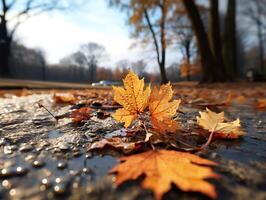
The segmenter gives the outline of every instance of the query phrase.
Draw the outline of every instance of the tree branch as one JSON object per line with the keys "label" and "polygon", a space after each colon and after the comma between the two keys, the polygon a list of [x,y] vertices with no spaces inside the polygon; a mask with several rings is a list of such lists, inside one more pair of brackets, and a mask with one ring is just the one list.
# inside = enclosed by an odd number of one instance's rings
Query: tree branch
{"label": "tree branch", "polygon": [[146,9],[145,7],[144,10],[144,15],[146,20],[148,24],[148,26],[152,34],[153,41],[155,46],[157,57],[157,61],[160,66],[161,61],[160,58],[160,54],[159,47],[155,32],[151,23],[150,18]]}

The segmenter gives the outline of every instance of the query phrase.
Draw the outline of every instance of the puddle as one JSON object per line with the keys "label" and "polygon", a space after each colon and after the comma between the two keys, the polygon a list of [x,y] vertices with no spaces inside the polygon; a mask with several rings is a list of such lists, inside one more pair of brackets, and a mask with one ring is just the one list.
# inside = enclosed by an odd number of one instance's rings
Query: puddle
{"label": "puddle", "polygon": [[61,137],[63,134],[56,130],[52,130],[54,131],[50,131],[48,134],[48,138],[51,139],[55,139]]}

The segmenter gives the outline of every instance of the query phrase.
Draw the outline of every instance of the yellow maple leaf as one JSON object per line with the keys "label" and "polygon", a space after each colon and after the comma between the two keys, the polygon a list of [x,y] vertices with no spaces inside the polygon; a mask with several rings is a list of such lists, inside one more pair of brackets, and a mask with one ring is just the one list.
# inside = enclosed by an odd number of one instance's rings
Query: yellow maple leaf
{"label": "yellow maple leaf", "polygon": [[123,81],[124,85],[124,88],[120,87],[113,86],[114,94],[114,100],[124,108],[119,109],[112,115],[114,119],[115,119],[120,122],[123,122],[125,127],[126,127],[130,126],[133,121],[137,118],[139,113],[143,112],[147,106],[149,97],[151,91],[150,86],[147,86],[145,90],[144,87],[144,79],[140,80],[136,74],[134,72],[130,71]]}
{"label": "yellow maple leaf", "polygon": [[235,121],[229,122],[225,122],[224,112],[218,113],[213,112],[207,108],[206,107],[206,112],[199,112],[201,116],[197,116],[197,123],[203,128],[209,131],[210,132],[214,132],[216,138],[237,138],[245,134],[241,128],[240,120],[236,119]]}
{"label": "yellow maple leaf", "polygon": [[175,184],[180,190],[188,192],[189,191],[200,192],[212,198],[216,198],[217,196],[214,186],[205,180],[207,178],[220,178],[217,174],[213,172],[209,166],[215,166],[216,162],[201,158],[199,156],[187,153],[165,150],[159,150],[155,151],[150,151],[126,157],[120,158],[121,163],[114,167],[111,171],[111,173],[117,173],[116,180],[116,185],[118,186],[129,180],[135,180],[142,175],[146,175],[142,183],[142,187],[146,189],[151,189],[154,193],[157,200],[161,199],[164,194],[171,189],[171,183]]}
{"label": "yellow maple leaf", "polygon": [[176,121],[172,120],[171,118],[175,115],[181,101],[182,100],[175,100],[171,102],[168,102],[172,99],[173,93],[170,83],[164,85],[162,85],[159,90],[155,87],[153,88],[149,101],[149,109],[151,117],[151,121],[155,129],[156,129],[160,132],[174,132],[179,127]]}

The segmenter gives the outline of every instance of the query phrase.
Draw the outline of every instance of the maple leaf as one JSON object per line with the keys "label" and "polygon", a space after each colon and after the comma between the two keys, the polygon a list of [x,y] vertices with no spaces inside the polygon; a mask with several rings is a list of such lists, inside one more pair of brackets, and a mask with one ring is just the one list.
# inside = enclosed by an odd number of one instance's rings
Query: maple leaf
{"label": "maple leaf", "polygon": [[164,85],[162,85],[159,90],[155,86],[153,89],[150,96],[149,103],[149,109],[151,117],[151,121],[155,129],[160,132],[174,132],[179,126],[176,121],[172,120],[171,118],[175,115],[181,101],[182,100],[175,100],[171,102],[168,102],[172,99],[173,93],[170,83]]}
{"label": "maple leaf", "polygon": [[91,115],[90,117],[91,112],[91,108],[87,107],[83,107],[79,109],[73,111],[70,116],[71,116],[73,122],[81,122],[81,121],[90,119]]}
{"label": "maple leaf", "polygon": [[123,122],[125,127],[126,127],[130,126],[133,121],[137,118],[139,113],[143,112],[147,106],[150,93],[150,86],[147,86],[145,90],[144,89],[144,79],[140,80],[136,74],[134,72],[130,71],[123,81],[124,85],[124,88],[120,87],[113,86],[114,94],[114,100],[123,107],[123,108],[116,110],[116,112],[112,115],[114,119],[115,119],[120,122]]}
{"label": "maple leaf", "polygon": [[75,103],[77,99],[75,97],[72,93],[55,93],[53,97],[53,99],[56,101],[54,102],[59,104],[62,103],[66,103],[73,104]]}
{"label": "maple leaf", "polygon": [[238,119],[234,121],[230,122],[225,122],[224,112],[218,113],[213,112],[207,108],[206,107],[206,112],[199,112],[201,117],[197,116],[197,123],[203,128],[207,130],[212,133],[215,133],[215,137],[218,138],[230,138],[232,139],[237,138],[245,134],[241,129],[241,127],[240,120]]}
{"label": "maple leaf", "polygon": [[171,183],[175,184],[179,189],[186,192],[190,191],[195,192],[200,192],[212,198],[216,198],[217,196],[214,186],[203,179],[210,178],[220,178],[217,174],[213,172],[209,166],[215,166],[216,162],[201,158],[199,156],[187,153],[165,150],[159,150],[155,151],[150,151],[126,157],[119,158],[121,162],[111,170],[110,173],[117,173],[116,180],[116,185],[118,186],[129,180],[135,180],[142,175],[146,175],[142,183],[142,187],[146,189],[151,189],[154,193],[157,200],[161,199],[164,194],[171,189]]}

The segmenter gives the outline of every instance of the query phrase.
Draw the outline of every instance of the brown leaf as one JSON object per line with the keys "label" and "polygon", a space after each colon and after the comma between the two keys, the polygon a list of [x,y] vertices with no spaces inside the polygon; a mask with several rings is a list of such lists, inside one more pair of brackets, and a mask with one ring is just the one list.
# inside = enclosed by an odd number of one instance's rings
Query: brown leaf
{"label": "brown leaf", "polygon": [[256,108],[259,109],[266,109],[266,99],[258,99],[256,104]]}
{"label": "brown leaf", "polygon": [[187,153],[165,150],[159,150],[155,151],[150,151],[138,154],[120,158],[120,163],[111,170],[111,173],[117,173],[116,180],[116,185],[118,186],[129,180],[135,180],[142,175],[146,175],[142,183],[142,187],[146,189],[151,189],[154,193],[157,200],[161,199],[163,195],[171,189],[171,184],[175,184],[180,190],[187,192],[200,192],[214,199],[217,197],[215,187],[203,179],[210,178],[220,178],[217,174],[213,172],[209,166],[215,166],[216,162],[201,158],[199,156]]}
{"label": "brown leaf", "polygon": [[90,117],[91,112],[91,108],[87,107],[82,107],[82,108],[75,110],[71,113],[71,117],[73,122],[79,122],[90,119],[91,115]]}
{"label": "brown leaf", "polygon": [[77,99],[75,97],[72,93],[55,93],[53,96],[53,98],[55,102],[55,103],[60,104],[66,103],[70,104],[74,104],[75,103]]}
{"label": "brown leaf", "polygon": [[91,145],[90,150],[95,149],[102,149],[106,147],[106,146],[110,146],[115,148],[118,149],[122,150],[124,153],[128,153],[136,149],[137,145],[136,143],[132,142],[125,142],[119,137],[115,137],[111,138],[103,139],[97,142],[95,142]]}

